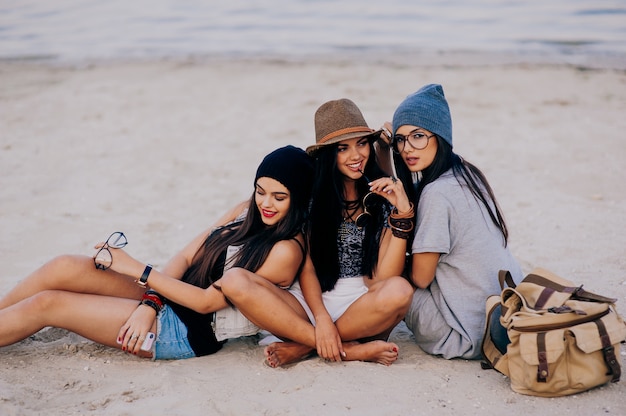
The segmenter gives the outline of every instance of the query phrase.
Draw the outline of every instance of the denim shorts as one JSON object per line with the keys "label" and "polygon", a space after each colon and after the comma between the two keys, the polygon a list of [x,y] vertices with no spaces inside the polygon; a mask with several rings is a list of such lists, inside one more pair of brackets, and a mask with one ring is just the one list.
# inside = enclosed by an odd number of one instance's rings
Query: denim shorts
{"label": "denim shorts", "polygon": [[196,356],[189,343],[187,336],[188,331],[186,326],[168,305],[165,305],[157,317],[157,336],[154,349],[154,360],[171,360],[191,358]]}

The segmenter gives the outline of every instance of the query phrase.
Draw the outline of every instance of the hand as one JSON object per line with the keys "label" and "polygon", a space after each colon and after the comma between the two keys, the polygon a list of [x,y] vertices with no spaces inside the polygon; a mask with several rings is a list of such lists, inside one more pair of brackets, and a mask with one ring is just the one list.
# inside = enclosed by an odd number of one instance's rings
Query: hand
{"label": "hand", "polygon": [[381,128],[382,130],[380,137],[383,142],[388,146],[390,146],[393,138],[392,128],[392,124],[390,122],[386,121]]}
{"label": "hand", "polygon": [[156,314],[153,308],[145,305],[139,305],[137,309],[133,312],[125,324],[120,329],[117,339],[118,344],[121,344],[122,350],[136,355],[140,353],[140,348],[146,337],[148,332],[150,332],[155,322]]}
{"label": "hand", "polygon": [[394,177],[382,177],[369,183],[370,185],[370,191],[387,199],[391,205],[394,205],[400,214],[407,212],[411,209],[411,206],[403,185],[401,181]]}
{"label": "hand", "polygon": [[321,358],[332,361],[341,361],[345,354],[342,344],[342,340],[334,323],[329,317],[316,321],[315,331],[317,352]]}
{"label": "hand", "polygon": [[[94,255],[94,259],[96,263],[105,265],[107,269],[110,269],[119,273],[131,276],[136,278],[140,276],[145,266],[127,254],[124,249],[120,248],[107,247],[108,252],[105,250],[99,250],[104,246],[105,242],[100,242],[93,247],[97,250]],[[110,252],[110,258],[108,264],[100,259],[109,255]]]}

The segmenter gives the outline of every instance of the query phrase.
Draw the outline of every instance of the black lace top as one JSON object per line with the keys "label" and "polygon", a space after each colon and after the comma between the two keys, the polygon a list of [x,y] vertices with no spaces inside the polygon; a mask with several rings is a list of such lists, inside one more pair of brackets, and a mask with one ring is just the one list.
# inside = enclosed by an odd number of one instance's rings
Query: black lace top
{"label": "black lace top", "polygon": [[[365,237],[365,228],[360,228],[352,221],[343,220],[338,228],[337,241],[339,260],[339,279],[345,278],[360,277],[364,276],[363,265],[363,241]],[[380,238],[382,231],[382,227],[388,227],[387,219],[392,209],[385,203],[383,209],[384,220],[381,227],[377,232],[377,238]]]}

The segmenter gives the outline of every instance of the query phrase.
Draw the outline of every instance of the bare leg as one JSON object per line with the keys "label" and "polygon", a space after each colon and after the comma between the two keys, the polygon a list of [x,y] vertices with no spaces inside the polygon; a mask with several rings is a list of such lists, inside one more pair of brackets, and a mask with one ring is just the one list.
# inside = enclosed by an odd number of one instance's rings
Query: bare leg
{"label": "bare leg", "polygon": [[[137,307],[137,302],[134,300],[104,296],[74,293],[65,291],[52,290],[41,292],[0,311],[0,346],[6,346],[21,340],[48,326],[64,328],[101,344],[120,349],[121,345],[117,344],[117,336],[120,328]],[[156,322],[151,328],[155,332]]]}
{"label": "bare leg", "polygon": [[[274,343],[266,347],[264,352],[268,363],[271,367],[283,366],[303,359],[316,350],[315,330],[298,301],[288,292],[277,287],[263,278],[243,269],[235,268],[226,273],[220,281],[224,295],[252,322],[279,337],[294,342]],[[412,300],[413,288],[405,279],[398,276],[373,285],[369,292],[355,302],[336,323],[342,340],[355,340],[387,334],[404,316]],[[349,360],[371,361],[389,365],[397,359],[398,349],[396,344],[380,341],[372,341],[365,343],[343,343]]]}
{"label": "bare leg", "polygon": [[241,268],[232,268],[220,280],[223,294],[251,321],[260,327],[283,339],[287,339],[315,348],[315,331],[300,303],[286,290],[279,288],[267,280],[253,273]]}
{"label": "bare leg", "polygon": [[220,280],[223,293],[247,318],[258,326],[285,340],[290,340],[295,342],[273,343],[265,349],[266,360],[270,366],[275,367],[295,362],[307,357],[316,348],[315,330],[302,306],[288,291],[277,287],[266,279],[244,269],[232,268]]}
{"label": "bare leg", "polygon": [[380,339],[386,340],[391,331],[404,317],[411,303],[413,294],[413,288],[403,277],[392,277],[373,285],[368,292],[351,305],[341,317],[335,322],[342,339],[346,341]]}
{"label": "bare leg", "polygon": [[0,310],[19,302],[45,290],[60,290],[78,293],[86,293],[117,297],[122,297],[134,299],[140,299],[144,290],[134,283],[134,279],[109,270],[104,271],[96,269],[91,257],[75,255],[63,255],[53,259],[42,266],[17,284],[10,292],[0,299]]}

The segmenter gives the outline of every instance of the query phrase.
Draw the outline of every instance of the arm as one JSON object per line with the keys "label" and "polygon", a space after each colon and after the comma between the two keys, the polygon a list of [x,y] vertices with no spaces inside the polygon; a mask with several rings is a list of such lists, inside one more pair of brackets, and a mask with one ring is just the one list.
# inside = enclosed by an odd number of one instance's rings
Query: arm
{"label": "arm", "polygon": [[234,221],[243,211],[246,207],[249,201],[243,201],[228,211],[209,228],[195,238],[185,247],[168,261],[161,269],[164,274],[175,278],[180,279],[189,267],[196,253],[208,236],[214,229]]}
{"label": "arm", "polygon": [[[164,271],[152,270],[148,278],[148,285],[165,297],[177,303],[200,313],[209,313],[224,308],[227,304],[221,292],[211,286],[205,289],[180,281],[180,277],[173,277]],[[294,279],[302,258],[302,252],[297,242],[290,240],[284,240],[275,244],[264,263],[255,273],[278,285],[289,286]],[[130,256],[122,249],[110,250],[115,257],[112,268],[117,271],[138,278],[143,274],[146,266]],[[190,264],[197,250],[210,230],[204,233],[182,250],[180,256],[180,263]]]}
{"label": "arm", "polygon": [[412,267],[411,280],[419,288],[423,289],[427,288],[434,279],[440,255],[439,253],[425,252],[427,253],[414,253],[412,256]]}
{"label": "arm", "polygon": [[[178,280],[157,271],[152,271],[149,276],[148,281],[149,286],[167,298],[179,304],[201,313],[209,313],[226,307],[227,304],[222,293],[211,286],[206,289],[200,288]],[[290,286],[295,278],[302,259],[302,252],[297,242],[290,240],[284,240],[276,243],[272,248],[266,260],[255,273],[273,283],[280,286]],[[141,276],[145,265],[138,262],[134,276]]]}
{"label": "arm", "polygon": [[[206,230],[195,238],[185,247],[168,261],[160,273],[154,269],[151,274],[160,274],[165,282],[175,281],[174,288],[167,286],[166,291],[175,290],[177,285],[181,288],[182,292],[193,291],[196,302],[205,302],[205,306],[211,305],[211,309],[202,311],[209,312],[220,309],[226,306],[223,296],[213,288],[204,290],[179,281],[190,265],[196,253],[207,237],[215,228],[233,221],[237,216],[241,214],[247,205],[247,200],[238,204],[226,213],[210,228]],[[124,350],[127,346],[129,334],[146,334],[153,325],[157,312],[149,306],[140,304],[120,329],[117,342],[121,342]],[[112,249],[111,253],[115,258],[114,270],[120,271],[120,266],[125,267],[120,262],[127,262],[126,267],[133,267],[134,270],[145,266],[119,250]],[[132,271],[125,273],[131,276],[141,276]],[[133,352],[138,354],[139,343],[137,343]],[[171,299],[177,303],[184,304],[173,298]],[[161,295],[168,297],[165,293]],[[158,288],[153,288],[158,291]]]}
{"label": "arm", "polygon": [[[295,279],[296,275],[301,263],[303,254],[299,244],[293,240],[283,240],[274,244],[266,260],[255,273],[280,287],[289,287]],[[296,237],[302,243],[303,241],[302,234]]]}
{"label": "arm", "polygon": [[405,268],[407,240],[393,236],[393,235],[390,229],[384,228],[382,233],[377,267],[373,279],[375,281],[383,280],[393,276],[401,276]]}
{"label": "arm", "polygon": [[315,331],[317,353],[320,357],[334,361],[341,361],[341,357],[345,357],[341,338],[336,327],[323,302],[322,296],[322,292],[311,257],[307,255],[304,267],[300,276],[300,284],[303,294],[308,305],[312,312],[316,322]]}
{"label": "arm", "polygon": [[[403,273],[406,259],[407,239],[396,237],[389,228],[383,227],[379,248],[378,263],[373,277],[374,281],[379,280],[383,280],[393,276],[398,276]],[[409,201],[403,185],[400,180],[393,178],[380,178],[370,183],[370,190],[386,198],[395,208],[394,210],[402,217],[408,217],[412,218],[414,215],[413,206]]]}

